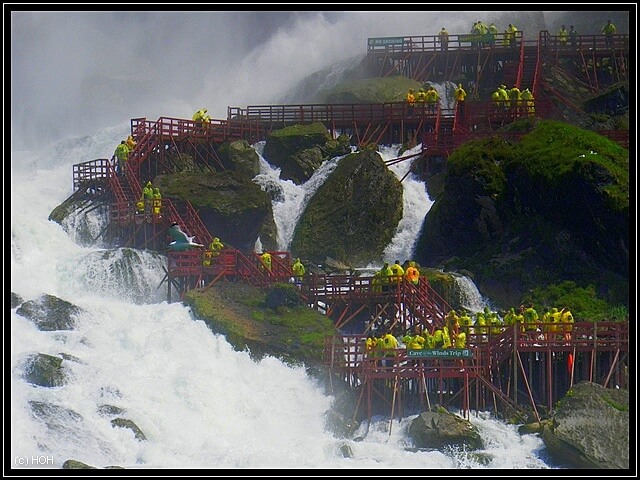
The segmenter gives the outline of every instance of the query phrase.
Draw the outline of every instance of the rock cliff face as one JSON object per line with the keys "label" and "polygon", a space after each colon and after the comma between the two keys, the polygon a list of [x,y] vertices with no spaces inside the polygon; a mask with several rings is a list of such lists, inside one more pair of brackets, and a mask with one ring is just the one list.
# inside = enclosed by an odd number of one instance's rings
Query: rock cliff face
{"label": "rock cliff face", "polygon": [[210,232],[221,239],[223,243],[245,251],[252,251],[262,225],[272,218],[271,200],[267,192],[262,191],[248,176],[232,169],[223,172],[213,173],[180,173],[157,176],[153,185],[158,185],[164,197],[174,200],[188,200],[199,213],[201,219]]}
{"label": "rock cliff face", "polygon": [[280,178],[284,180],[291,180],[298,185],[306,182],[321,165],[324,161],[339,155],[350,153],[349,137],[341,136],[337,140],[333,140],[324,124],[317,122],[307,125],[295,125],[277,130],[270,134],[265,144],[263,155],[271,165],[281,168]]}
{"label": "rock cliff face", "polygon": [[551,420],[544,423],[541,435],[549,453],[555,461],[563,466],[572,468],[629,469],[629,390],[607,389],[598,384],[582,382],[568,391],[564,398],[559,401]]}
{"label": "rock cliff face", "polygon": [[623,295],[615,300],[628,305],[629,231],[628,152],[602,136],[563,123],[543,121],[517,144],[510,144],[497,138],[471,142],[460,147],[450,156],[443,186],[425,220],[418,244],[417,260],[423,265],[454,270],[465,269],[473,273],[480,290],[505,304],[516,304],[527,289],[568,279],[584,285],[595,284],[598,291],[607,292],[614,283]]}
{"label": "rock cliff face", "polygon": [[384,249],[392,239],[395,229],[402,217],[402,185],[393,173],[389,171],[379,154],[373,150],[364,150],[348,155],[342,159],[336,169],[310,200],[295,229],[291,250],[294,254],[318,263],[323,263],[327,256],[358,266],[363,266],[372,261],[380,261]]}

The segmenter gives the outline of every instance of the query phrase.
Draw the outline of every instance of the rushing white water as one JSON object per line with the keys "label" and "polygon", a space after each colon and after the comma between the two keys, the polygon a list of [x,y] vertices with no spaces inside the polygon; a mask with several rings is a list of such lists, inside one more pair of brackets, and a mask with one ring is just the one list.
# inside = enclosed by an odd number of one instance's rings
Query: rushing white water
{"label": "rushing white water", "polygon": [[[427,193],[425,183],[418,180],[414,174],[409,173],[412,159],[408,159],[388,167],[402,181],[403,189],[403,216],[390,243],[385,250],[383,260],[392,263],[400,259],[400,263],[412,259],[415,247],[424,218],[433,204]],[[387,147],[381,147],[379,151],[384,161],[399,157],[400,144]],[[407,157],[420,153],[422,145],[420,144],[415,147],[402,153],[402,157]]]}
{"label": "rushing white water", "polygon": [[454,275],[454,280],[458,287],[461,295],[460,302],[461,306],[473,314],[483,310],[487,303],[486,299],[482,296],[474,282],[469,277],[461,275]]}
{"label": "rushing white water", "polygon": [[[536,435],[519,436],[515,427],[482,415],[471,415],[471,422],[478,426],[487,444],[488,464],[481,465],[464,451],[450,454],[412,449],[406,430],[413,417],[390,423],[388,418],[375,421],[367,431],[364,424],[356,436],[365,436],[361,441],[337,438],[325,429],[323,418],[332,400],[302,368],[289,367],[273,357],[254,362],[246,352],[235,352],[224,337],[215,335],[182,304],[162,302],[165,292],[156,288],[163,276],[162,259],[147,252],[79,246],[61,226],[47,219],[51,211],[72,193],[72,164],[107,156],[128,131],[122,126],[82,138],[66,140],[37,153],[12,151],[11,290],[27,301],[49,293],[82,308],[73,331],[41,331],[13,308],[11,315],[10,385],[10,468],[59,468],[70,458],[99,467],[119,465],[131,468],[298,468],[302,469],[459,468],[549,468],[541,458],[542,442]],[[66,356],[62,364],[68,379],[66,385],[50,388],[31,385],[23,379],[25,357],[35,353]],[[134,421],[147,438],[137,440],[131,429],[114,427],[110,421],[118,417]],[[407,235],[393,254],[402,257],[410,251],[412,239]],[[345,443],[354,455],[344,459],[340,452]],[[104,405],[121,408],[120,414],[109,413]],[[138,265],[124,276],[121,265]],[[283,233],[280,239],[286,246],[290,233]],[[288,230],[299,212],[292,212]],[[416,190],[424,202],[424,191]]]}
{"label": "rushing white water", "polygon": [[279,179],[280,169],[269,164],[262,155],[264,141],[253,146],[259,155],[260,163],[260,174],[255,177],[254,181],[261,186],[263,190],[271,192],[273,199],[272,205],[274,218],[278,231],[278,248],[287,251],[291,243],[296,225],[308,202],[317,190],[335,169],[343,156],[336,157],[325,162],[317,169],[309,180],[301,185],[296,185],[293,181]]}

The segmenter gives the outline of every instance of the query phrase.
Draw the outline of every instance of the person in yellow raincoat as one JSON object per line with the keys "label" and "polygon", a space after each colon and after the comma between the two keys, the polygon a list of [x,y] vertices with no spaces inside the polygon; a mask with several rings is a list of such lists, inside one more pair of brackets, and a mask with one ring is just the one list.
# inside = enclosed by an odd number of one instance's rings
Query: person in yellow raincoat
{"label": "person in yellow raincoat", "polygon": [[206,108],[202,108],[194,113],[192,120],[197,122],[210,123],[210,117],[207,113],[208,110]]}
{"label": "person in yellow raincoat", "polygon": [[162,201],[162,197],[159,188],[155,188],[153,192],[153,199],[152,203],[153,207],[153,213],[154,217],[159,218],[160,218],[161,213]]}
{"label": "person in yellow raincoat", "polygon": [[116,169],[118,176],[124,175],[129,155],[129,148],[125,141],[121,141],[121,142],[116,148],[114,154],[117,160]]}
{"label": "person in yellow raincoat", "polygon": [[271,254],[265,251],[260,256],[261,264],[261,268],[268,274],[270,274],[272,270],[272,261]]}
{"label": "person in yellow raincoat", "polygon": [[212,258],[218,257],[220,255],[220,251],[224,248],[224,244],[220,240],[218,237],[214,237],[212,241],[204,253],[203,266],[210,266]]}
{"label": "person in yellow raincoat", "polygon": [[305,268],[300,259],[301,258],[296,258],[292,266],[292,270],[293,274],[294,282],[298,286],[302,284],[302,280],[305,273]]}
{"label": "person in yellow raincoat", "polygon": [[126,143],[127,147],[128,147],[130,152],[134,150],[137,144],[137,142],[133,139],[132,135],[129,135],[127,138]]}

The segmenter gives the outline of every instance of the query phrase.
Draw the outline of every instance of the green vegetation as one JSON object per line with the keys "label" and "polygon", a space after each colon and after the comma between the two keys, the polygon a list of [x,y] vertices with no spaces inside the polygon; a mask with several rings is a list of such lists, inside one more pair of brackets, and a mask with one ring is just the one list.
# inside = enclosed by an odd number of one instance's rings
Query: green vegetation
{"label": "green vegetation", "polygon": [[616,402],[604,394],[602,397],[605,402],[613,408],[619,411],[623,412],[627,412],[630,410],[629,409],[628,405],[623,405]]}
{"label": "green vegetation", "polygon": [[533,303],[539,311],[546,307],[555,307],[559,308],[566,307],[570,309],[576,321],[621,321],[628,320],[628,313],[625,306],[612,306],[598,296],[593,285],[585,287],[578,287],[574,281],[565,281],[558,284],[552,284],[536,288],[522,298],[525,303]]}
{"label": "green vegetation", "polygon": [[326,94],[326,98],[325,103],[375,103],[398,102],[404,101],[409,88],[415,91],[423,86],[421,83],[403,76],[397,76],[395,77],[373,77],[341,83]]}
{"label": "green vegetation", "polygon": [[614,142],[594,132],[582,129],[565,123],[548,120],[540,121],[533,133],[525,135],[514,148],[514,153],[511,157],[513,163],[527,170],[532,178],[539,178],[551,185],[561,186],[567,175],[578,171],[608,194],[611,206],[615,206],[620,210],[629,209],[629,152]]}
{"label": "green vegetation", "polygon": [[513,130],[524,129],[528,125],[536,127],[515,144],[497,136],[469,142],[456,149],[449,157],[443,187],[427,217],[422,236],[418,241],[418,251],[431,256],[417,258],[421,263],[455,271],[468,270],[481,290],[499,303],[509,306],[529,301],[535,288],[535,295],[569,280],[575,293],[554,294],[551,299],[535,298],[533,303],[553,306],[564,301],[581,320],[618,320],[627,317],[624,305],[628,305],[628,266],[629,176],[629,152],[614,142],[596,133],[567,124],[549,120],[534,122],[523,120]]}
{"label": "green vegetation", "polygon": [[502,194],[506,185],[506,178],[500,164],[513,156],[513,145],[499,137],[491,137],[462,145],[449,157],[447,174],[449,179],[470,175],[484,191],[480,192],[473,192],[487,195]]}
{"label": "green vegetation", "polygon": [[319,364],[323,357],[325,337],[334,335],[336,331],[330,318],[308,307],[301,301],[298,290],[294,285],[284,284],[275,284],[263,290],[240,283],[226,283],[220,282],[206,292],[199,290],[188,291],[184,300],[187,305],[191,306],[197,318],[202,318],[214,332],[226,335],[228,341],[238,350],[249,348],[253,356],[272,355],[292,363],[304,362],[310,365]]}
{"label": "green vegetation", "polygon": [[281,129],[273,131],[270,135],[270,137],[277,138],[306,135],[317,135],[328,140],[331,138],[325,126],[320,122],[305,125],[298,124],[285,127]]}

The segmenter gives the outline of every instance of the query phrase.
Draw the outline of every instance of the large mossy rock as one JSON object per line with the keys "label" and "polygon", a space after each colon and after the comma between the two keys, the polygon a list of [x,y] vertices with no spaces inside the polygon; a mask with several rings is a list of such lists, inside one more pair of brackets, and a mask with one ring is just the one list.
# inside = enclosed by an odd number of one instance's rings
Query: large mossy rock
{"label": "large mossy rock", "polygon": [[275,284],[267,289],[260,289],[241,283],[218,282],[206,291],[190,290],[185,294],[184,303],[191,307],[196,317],[203,320],[213,332],[223,334],[229,342],[238,352],[248,348],[254,358],[261,358],[265,355],[270,355],[295,364],[303,363],[309,366],[321,365],[323,359],[325,339],[337,333],[331,319],[317,311],[308,308],[300,298],[298,288],[291,284]]}
{"label": "large mossy rock", "polygon": [[70,330],[74,329],[78,315],[84,311],[81,308],[52,295],[45,294],[37,299],[27,301],[21,304],[16,313],[30,320],[42,331]]}
{"label": "large mossy rock", "polygon": [[306,125],[294,125],[272,132],[268,137],[264,147],[263,156],[271,165],[281,168],[280,179],[291,180],[297,184],[301,184],[309,180],[315,171],[327,160],[336,156],[350,153],[349,137],[343,135],[336,139],[332,139],[327,128],[321,123],[317,122]]}
{"label": "large mossy rock", "polygon": [[476,427],[466,420],[445,410],[444,408],[434,408],[434,410],[422,413],[411,422],[408,433],[415,446],[419,448],[430,448],[434,449],[453,448],[460,448],[464,447],[468,449],[474,450],[483,448],[483,442],[478,430]]}
{"label": "large mossy rock", "polygon": [[570,468],[625,469],[629,469],[629,433],[629,391],[625,389],[608,389],[596,383],[581,382],[570,389],[565,396],[557,404],[551,420],[544,423],[541,435],[550,456],[561,465]]}
{"label": "large mossy rock", "polygon": [[334,104],[367,103],[377,103],[400,102],[405,101],[408,89],[414,89],[416,92],[422,85],[422,83],[404,76],[396,76],[394,77],[373,77],[343,82],[335,87],[326,94],[326,103]]}
{"label": "large mossy rock", "polygon": [[474,274],[474,280],[483,292],[500,303],[514,305],[528,289],[572,279],[580,286],[595,284],[598,291],[618,293],[610,302],[628,304],[629,234],[629,152],[610,140],[595,133],[555,121],[541,121],[532,132],[524,136],[518,144],[512,144],[496,137],[468,143],[458,148],[448,159],[448,169],[442,191],[427,215],[417,245],[417,260],[423,265],[454,270],[466,269]]}
{"label": "large mossy rock", "polygon": [[309,201],[295,229],[290,249],[297,256],[309,259],[317,263],[323,263],[328,256],[355,266],[365,266],[371,262],[379,262],[385,248],[390,242],[403,213],[403,189],[399,180],[387,167],[378,152],[371,150],[365,150],[344,156],[334,171]]}
{"label": "large mossy rock", "polygon": [[252,251],[263,224],[273,218],[272,207],[269,195],[248,177],[236,171],[225,171],[220,173],[186,173],[159,175],[153,182],[159,186],[164,198],[174,200],[178,203],[182,200],[188,200],[198,212],[201,219],[212,235],[219,237],[224,244],[245,251]]}
{"label": "large mossy rock", "polygon": [[24,362],[24,370],[23,377],[28,383],[39,386],[48,387],[56,387],[65,385],[67,382],[67,376],[62,366],[63,359],[59,357],[40,353],[29,355]]}
{"label": "large mossy rock", "polygon": [[244,176],[251,178],[260,173],[260,169],[259,156],[253,147],[245,140],[241,140],[231,143],[225,143],[220,147],[218,152],[222,165],[229,170],[234,170]]}

